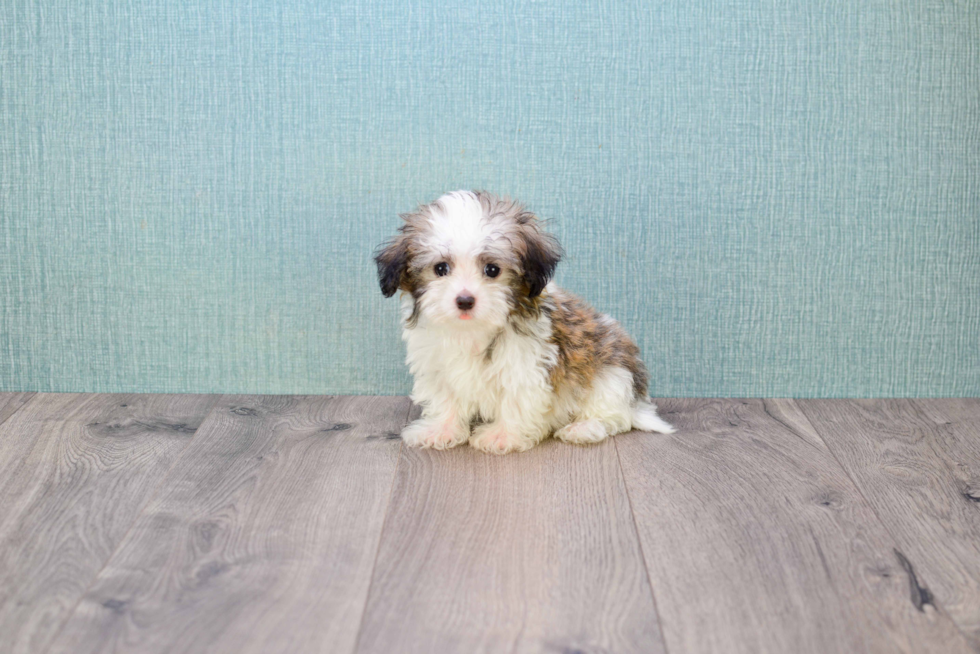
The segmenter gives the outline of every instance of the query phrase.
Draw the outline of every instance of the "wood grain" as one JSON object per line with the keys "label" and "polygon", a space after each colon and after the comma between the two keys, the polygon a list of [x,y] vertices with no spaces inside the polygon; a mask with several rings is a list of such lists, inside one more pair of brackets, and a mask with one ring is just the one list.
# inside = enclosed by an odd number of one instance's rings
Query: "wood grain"
{"label": "wood grain", "polygon": [[50,652],[324,652],[351,651],[364,606],[400,446],[396,433],[405,424],[410,402],[404,397],[300,397],[242,396],[223,399],[177,464],[163,491],[151,502],[71,618]]}
{"label": "wood grain", "polygon": [[915,567],[920,582],[980,648],[980,400],[839,400],[831,401],[799,401],[799,405],[859,487]]}
{"label": "wood grain", "polygon": [[550,441],[526,454],[492,458],[464,447],[448,452],[402,450],[396,436],[410,408],[407,398],[192,396],[0,394],[0,652],[485,652],[668,651],[675,652],[962,652],[980,649],[980,400],[797,401],[677,400],[661,402],[662,413],[680,429],[672,436],[630,433],[589,449]]}
{"label": "wood grain", "polygon": [[579,447],[548,440],[528,453],[500,457],[484,454],[465,446],[446,452],[403,449],[358,645],[358,652],[664,652],[656,614],[614,448],[609,441],[594,447]]}
{"label": "wood grain", "polygon": [[0,635],[0,652],[43,652],[62,624],[188,443],[217,398],[204,396],[39,394],[0,426]]}
{"label": "wood grain", "polygon": [[11,392],[7,393],[0,393],[0,425],[4,422],[27,402],[27,401],[36,394],[32,392]]}
{"label": "wood grain", "polygon": [[791,402],[722,400],[676,400],[661,402],[662,414],[679,429],[671,436],[634,433],[615,437],[668,647],[673,652],[963,652],[972,648],[948,617],[929,602],[911,596],[913,557],[898,547],[810,425]]}

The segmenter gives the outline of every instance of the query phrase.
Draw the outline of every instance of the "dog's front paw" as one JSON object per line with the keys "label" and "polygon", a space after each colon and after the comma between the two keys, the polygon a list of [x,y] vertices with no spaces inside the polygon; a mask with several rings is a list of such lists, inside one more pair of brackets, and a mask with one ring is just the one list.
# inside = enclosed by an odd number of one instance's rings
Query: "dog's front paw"
{"label": "dog's front paw", "polygon": [[469,429],[461,429],[451,421],[441,422],[422,418],[415,421],[405,427],[401,434],[402,440],[409,446],[435,449],[440,450],[452,448],[467,441],[469,437]]}
{"label": "dog's front paw", "polygon": [[521,452],[530,449],[537,443],[536,439],[521,435],[497,423],[490,423],[475,428],[470,442],[471,446],[482,451],[493,454],[506,454],[512,452]]}

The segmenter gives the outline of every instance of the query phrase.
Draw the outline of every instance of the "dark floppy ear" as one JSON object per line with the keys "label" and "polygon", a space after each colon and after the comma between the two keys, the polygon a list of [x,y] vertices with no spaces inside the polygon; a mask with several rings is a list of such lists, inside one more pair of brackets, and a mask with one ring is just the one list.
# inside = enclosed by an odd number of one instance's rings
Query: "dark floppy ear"
{"label": "dark floppy ear", "polygon": [[409,251],[408,244],[409,239],[406,235],[401,235],[387,244],[375,257],[380,285],[384,297],[390,297],[397,291],[400,286],[407,267]]}
{"label": "dark floppy ear", "polygon": [[532,298],[537,297],[543,290],[551,278],[563,254],[561,246],[556,238],[550,234],[541,232],[534,226],[528,226],[522,232],[524,245],[521,263],[524,273],[524,280],[529,290],[528,295]]}

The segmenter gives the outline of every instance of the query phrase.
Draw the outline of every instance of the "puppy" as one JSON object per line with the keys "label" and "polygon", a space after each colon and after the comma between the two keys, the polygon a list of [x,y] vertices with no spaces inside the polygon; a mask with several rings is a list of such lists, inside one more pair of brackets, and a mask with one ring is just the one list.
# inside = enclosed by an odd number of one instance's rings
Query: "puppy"
{"label": "puppy", "polygon": [[481,451],[498,454],[528,450],[550,434],[569,443],[588,444],[631,429],[672,433],[674,429],[659,417],[647,394],[647,372],[635,344],[616,321],[549,282],[563,252],[556,238],[542,231],[537,218],[519,203],[483,192],[457,191],[402,216],[401,232],[375,256],[382,293],[388,297],[401,290],[403,338],[407,345],[407,362],[414,379],[412,398],[422,409],[422,417],[402,430],[402,438],[407,445],[445,449],[467,442]]}

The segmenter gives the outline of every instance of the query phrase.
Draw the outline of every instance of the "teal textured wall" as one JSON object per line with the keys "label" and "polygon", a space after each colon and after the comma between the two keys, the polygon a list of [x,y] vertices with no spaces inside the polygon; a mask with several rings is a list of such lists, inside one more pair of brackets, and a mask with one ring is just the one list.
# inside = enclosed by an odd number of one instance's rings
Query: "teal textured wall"
{"label": "teal textured wall", "polygon": [[425,2],[6,0],[0,14],[0,390],[404,393],[409,389],[394,302],[382,300],[374,275],[371,253],[397,226],[396,214],[455,188],[483,188],[521,198],[550,222],[568,250],[557,281],[619,318],[636,337],[652,371],[653,396],[904,396],[977,395],[980,390],[980,6],[977,2],[673,0],[661,2]]}

